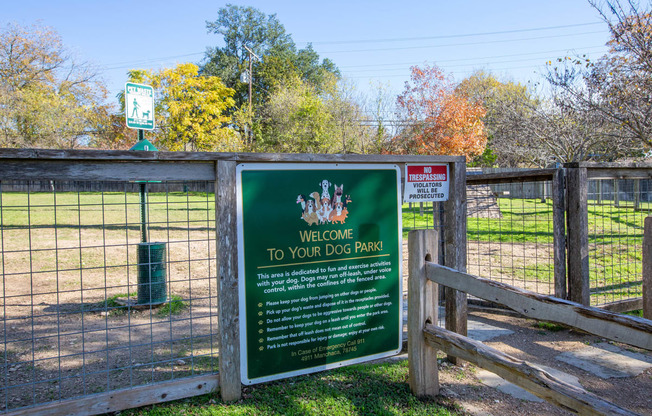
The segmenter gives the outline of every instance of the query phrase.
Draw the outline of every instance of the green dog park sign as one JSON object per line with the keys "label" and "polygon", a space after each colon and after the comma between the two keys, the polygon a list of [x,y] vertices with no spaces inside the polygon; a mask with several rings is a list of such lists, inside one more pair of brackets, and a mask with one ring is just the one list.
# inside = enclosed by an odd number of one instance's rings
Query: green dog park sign
{"label": "green dog park sign", "polygon": [[237,167],[239,285],[242,383],[249,384],[283,378],[394,355],[400,352],[402,328],[400,169],[393,165],[317,164],[245,164]]}

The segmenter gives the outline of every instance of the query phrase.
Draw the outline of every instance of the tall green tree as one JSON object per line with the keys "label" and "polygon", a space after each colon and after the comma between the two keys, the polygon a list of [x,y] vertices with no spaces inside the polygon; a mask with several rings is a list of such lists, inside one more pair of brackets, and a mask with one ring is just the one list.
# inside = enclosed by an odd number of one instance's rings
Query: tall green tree
{"label": "tall green tree", "polygon": [[[201,74],[219,76],[227,86],[235,90],[234,99],[236,104],[235,109],[241,114],[235,114],[239,130],[244,133],[244,126],[239,122],[249,120],[248,126],[259,132],[263,127],[254,125],[262,118],[262,109],[270,98],[271,94],[277,91],[280,86],[290,85],[297,78],[319,94],[323,93],[329,87],[333,76],[339,79],[339,72],[334,64],[328,59],[321,60],[310,44],[305,49],[298,49],[290,36],[274,14],[268,15],[254,8],[228,4],[219,10],[216,21],[207,21],[208,32],[222,36],[223,46],[208,48]],[[249,70],[249,60],[251,56],[253,69],[251,74],[253,93],[249,97],[249,83],[241,81],[241,74]],[[253,114],[244,114],[248,109],[250,98],[252,102]],[[247,48],[256,56],[251,55]]]}

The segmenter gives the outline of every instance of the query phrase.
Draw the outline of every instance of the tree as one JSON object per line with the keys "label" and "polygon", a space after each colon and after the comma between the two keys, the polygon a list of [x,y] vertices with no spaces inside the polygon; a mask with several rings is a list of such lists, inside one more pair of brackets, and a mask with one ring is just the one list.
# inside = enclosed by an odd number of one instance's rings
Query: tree
{"label": "tree", "polygon": [[406,154],[420,154],[463,155],[471,157],[481,154],[485,147],[487,138],[482,119],[486,113],[480,102],[474,101],[455,91],[452,79],[448,77],[436,66],[426,66],[422,68],[415,66],[411,68],[411,82],[406,82],[404,91],[397,99],[398,117],[403,121],[403,130],[389,143],[388,152]]}
{"label": "tree", "polygon": [[[234,99],[236,104],[233,113],[238,122],[236,126],[243,134],[247,125],[259,132],[264,127],[254,125],[261,116],[257,111],[265,106],[271,94],[284,86],[292,84],[297,77],[320,95],[329,85],[331,77],[339,77],[339,72],[333,63],[326,59],[320,61],[319,56],[310,45],[298,51],[292,39],[275,15],[266,15],[255,8],[229,5],[218,11],[217,20],[207,22],[207,31],[223,36],[224,47],[208,48],[201,74],[219,76],[227,86],[235,90]],[[249,98],[248,83],[239,81],[241,74],[249,69],[250,54],[247,47],[257,56],[252,61],[253,71],[252,77],[253,93]],[[253,104],[253,114],[244,114],[248,109],[250,97]],[[240,123],[249,121],[246,125]]]}
{"label": "tree", "polygon": [[525,86],[509,81],[500,81],[493,75],[480,70],[465,79],[456,86],[456,92],[461,94],[475,102],[481,102],[486,111],[483,121],[488,137],[487,146],[482,154],[476,157],[475,164],[486,165],[517,166],[527,160],[522,154],[523,148],[514,149],[517,143],[523,143],[526,134],[524,125],[538,107],[539,103],[530,93]]}
{"label": "tree", "polygon": [[332,121],[332,116],[324,102],[313,87],[296,77],[293,81],[275,88],[262,110],[260,139],[258,145],[259,150],[278,152],[301,153],[334,153],[338,143],[331,133],[330,128]]}
{"label": "tree", "polygon": [[76,61],[63,45],[60,37],[54,30],[38,25],[27,27],[9,24],[0,33],[0,77],[2,81],[0,88],[0,115],[1,145],[7,147],[45,147],[74,148],[85,145],[92,139],[95,133],[91,126],[101,122],[107,113],[108,107],[104,102],[107,92],[103,84],[97,80],[97,73],[90,64]]}
{"label": "tree", "polygon": [[296,76],[293,80],[275,87],[266,103],[262,106],[260,119],[257,124],[260,128],[255,150],[270,152],[340,153],[363,153],[372,148],[373,131],[370,127],[361,125],[361,121],[366,117],[353,98],[353,87],[333,78],[328,89],[321,91]]}
{"label": "tree", "polygon": [[165,69],[155,73],[141,70],[130,71],[130,81],[150,84],[156,90],[155,107],[157,129],[155,133],[155,144],[171,151],[236,151],[242,149],[242,142],[230,125],[231,119],[226,112],[234,106],[233,90],[225,86],[217,76],[201,76],[197,65],[185,62],[172,69]]}
{"label": "tree", "polygon": [[611,0],[599,3],[590,1],[607,24],[611,33],[608,53],[595,62],[583,57],[559,59],[554,65],[550,62],[550,69],[546,77],[553,86],[562,89],[569,99],[566,105],[577,111],[591,112],[594,119],[600,118],[611,126],[602,130],[612,144],[616,144],[619,149],[630,148],[630,155],[641,154],[641,147],[652,149],[652,13],[648,10],[641,10],[635,1],[627,1],[625,5],[619,0]]}

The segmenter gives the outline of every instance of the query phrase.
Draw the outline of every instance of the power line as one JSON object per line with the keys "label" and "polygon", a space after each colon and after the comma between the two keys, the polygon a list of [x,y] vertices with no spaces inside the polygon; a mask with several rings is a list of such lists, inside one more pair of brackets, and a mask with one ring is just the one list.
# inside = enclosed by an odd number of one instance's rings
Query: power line
{"label": "power line", "polygon": [[334,41],[302,42],[300,43],[304,44],[322,45],[327,44],[343,44],[366,43],[376,43],[389,42],[408,41],[425,40],[444,39],[494,35],[516,33],[531,32],[535,31],[552,30],[576,27],[589,26],[594,25],[603,24],[605,22],[597,21],[595,22],[591,22],[567,25],[552,26],[532,28],[509,30],[504,31],[484,32],[465,34],[448,35],[428,36],[420,37],[398,38],[378,39],[356,40]]}
{"label": "power line", "polygon": [[[446,65],[446,69],[447,68],[473,67],[479,65],[488,65],[510,63],[516,63],[536,61],[540,62],[543,58],[540,57],[536,58],[520,59],[512,60],[490,61],[468,63],[462,64]],[[390,71],[409,71],[409,68],[401,67],[403,68],[394,68],[372,69],[363,70],[345,71],[347,73],[363,73],[367,72]],[[442,61],[437,61],[437,63],[444,62]]]}
{"label": "power line", "polygon": [[592,34],[605,33],[604,31],[596,31],[592,32],[586,32],[548,36],[533,37],[527,38],[508,39],[485,41],[448,44],[417,46],[394,47],[390,48],[361,49],[353,50],[345,50],[320,52],[323,54],[348,53],[371,52],[385,51],[402,50],[425,49],[458,46],[473,46],[497,43],[503,43],[536,40],[558,38],[573,36],[590,35]]}
{"label": "power line", "polygon": [[[357,49],[351,49],[335,51],[319,52],[323,54],[369,52],[381,51],[404,50],[436,48],[458,46],[470,46],[499,43],[558,38],[562,37],[577,36],[604,33],[604,31],[595,31],[593,32],[585,32],[524,38],[495,40],[447,44],[416,46],[393,47],[389,48]],[[371,40],[363,42],[375,43],[388,42],[402,40],[436,39],[455,38],[501,34],[527,32],[593,25],[597,24],[601,22],[572,25],[556,26],[496,32],[489,32],[473,34],[451,35],[418,38],[388,39]],[[125,69],[140,65],[159,62],[174,59],[203,55],[206,52],[194,52],[192,53],[144,59],[135,61],[126,61],[108,64],[103,68],[106,70]],[[340,43],[360,43],[364,41],[343,41]],[[341,42],[334,41],[333,44],[337,44]],[[324,45],[329,42],[323,42]]]}
{"label": "power line", "polygon": [[[442,60],[436,60],[436,64],[442,63],[488,59],[503,58],[521,56],[525,56],[546,54],[563,52],[565,53],[569,52],[569,49],[560,49],[556,50],[544,51],[537,52],[503,55],[499,55],[470,58],[465,58]],[[422,63],[422,61],[418,62],[409,62],[397,63],[375,64],[354,65],[344,66],[338,66],[339,69],[354,68],[376,67],[383,66],[416,65]],[[598,45],[600,46],[577,47],[572,49],[586,51],[584,50],[604,49],[608,48],[604,45]]]}

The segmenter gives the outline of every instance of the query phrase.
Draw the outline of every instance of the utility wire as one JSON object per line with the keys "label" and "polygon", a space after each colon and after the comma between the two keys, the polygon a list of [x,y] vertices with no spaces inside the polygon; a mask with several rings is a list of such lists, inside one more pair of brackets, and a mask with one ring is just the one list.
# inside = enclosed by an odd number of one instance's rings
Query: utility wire
{"label": "utility wire", "polygon": [[449,35],[427,36],[421,37],[399,38],[378,39],[356,40],[333,41],[301,42],[303,44],[321,45],[330,44],[343,44],[366,43],[376,43],[389,42],[410,41],[425,40],[444,39],[495,35],[550,30],[597,25],[601,25],[605,23],[601,21],[594,22],[566,25],[541,27],[500,31],[463,34]]}
{"label": "utility wire", "polygon": [[[487,56],[483,57],[465,58],[442,60],[436,60],[437,64],[450,62],[471,61],[485,59],[491,59],[524,56],[538,55],[563,52],[564,53],[568,53],[570,49],[560,49],[556,50],[544,51],[537,52],[502,55]],[[345,66],[338,66],[338,69],[375,67],[384,66],[417,65],[423,62],[409,62],[397,63],[375,64],[353,65]],[[608,48],[604,45],[598,45],[600,46],[580,47],[576,47],[572,49],[586,51],[584,50],[606,49]]]}
{"label": "utility wire", "polygon": [[[400,50],[425,49],[432,48],[459,46],[468,46],[481,45],[495,43],[501,43],[534,40],[547,39],[563,37],[576,36],[604,33],[604,31],[596,31],[592,32],[584,32],[567,34],[543,36],[525,38],[494,40],[475,42],[418,46],[393,47],[389,48],[359,49],[351,49],[335,51],[320,52],[320,54],[349,53]],[[193,53],[154,58],[146,59],[135,61],[129,61],[107,64],[104,70],[110,70],[131,68],[138,65],[194,56],[204,55],[206,52],[193,52]],[[472,34],[454,35],[437,37],[423,38],[424,39],[447,38],[465,37],[509,33],[527,32],[540,30],[591,25],[598,23],[587,23],[585,24],[559,26],[544,28],[523,29],[521,30]],[[385,40],[373,40],[368,43],[378,43]],[[352,43],[359,43],[362,41],[352,41]],[[405,38],[405,40],[409,40],[413,38]]]}
{"label": "utility wire", "polygon": [[331,51],[324,51],[320,53],[324,54],[347,53],[372,52],[382,51],[403,50],[426,49],[436,48],[458,46],[473,46],[497,43],[504,43],[524,41],[545,39],[560,38],[574,36],[587,35],[605,33],[605,31],[594,31],[592,32],[586,32],[567,34],[548,36],[543,36],[526,38],[508,39],[473,42],[434,45],[414,46],[367,49],[347,50]]}

